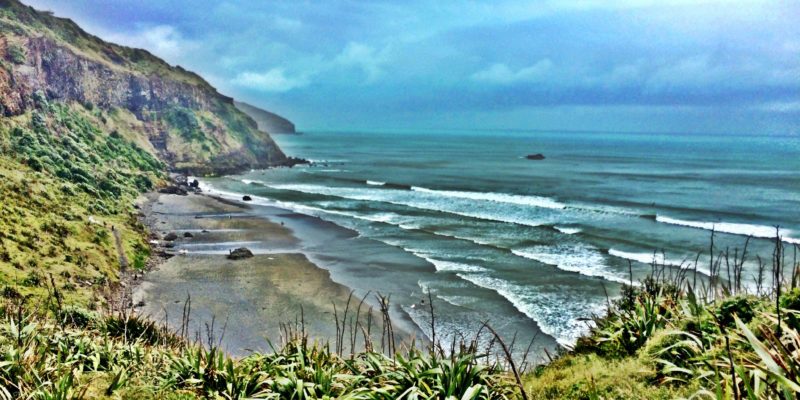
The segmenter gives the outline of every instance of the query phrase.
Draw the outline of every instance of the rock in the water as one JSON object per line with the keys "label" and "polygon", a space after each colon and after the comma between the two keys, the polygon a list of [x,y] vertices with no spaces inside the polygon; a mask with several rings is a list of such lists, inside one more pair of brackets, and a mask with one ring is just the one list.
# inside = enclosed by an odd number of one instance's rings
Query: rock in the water
{"label": "rock in the water", "polygon": [[242,247],[231,251],[227,257],[228,259],[235,260],[243,259],[253,257],[253,254],[249,249]]}
{"label": "rock in the water", "polygon": [[243,197],[243,201],[252,201],[252,200],[251,196],[246,195],[244,196]]}
{"label": "rock in the water", "polygon": [[192,238],[194,235],[190,232],[186,232],[183,234],[184,238]]}
{"label": "rock in the water", "polygon": [[163,239],[166,241],[173,241],[177,239],[178,237],[176,233],[174,232],[169,232]]}
{"label": "rock in the water", "polygon": [[199,188],[199,181],[196,179],[193,180],[193,181],[189,183],[189,186],[193,188]]}
{"label": "rock in the water", "polygon": [[544,160],[545,158],[545,156],[543,154],[539,153],[535,154],[530,154],[526,156],[526,159],[531,160]]}

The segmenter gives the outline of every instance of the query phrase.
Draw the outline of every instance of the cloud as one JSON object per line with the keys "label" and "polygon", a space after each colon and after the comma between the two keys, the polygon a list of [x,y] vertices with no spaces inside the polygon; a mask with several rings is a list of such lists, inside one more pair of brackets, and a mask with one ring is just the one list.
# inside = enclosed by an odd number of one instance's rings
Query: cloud
{"label": "cloud", "polygon": [[265,92],[285,92],[290,90],[307,86],[311,83],[310,76],[306,74],[292,77],[287,75],[283,68],[273,68],[263,73],[249,72],[243,72],[237,75],[232,81],[234,85]]}
{"label": "cloud", "polygon": [[291,32],[296,31],[302,28],[303,24],[300,20],[279,16],[275,16],[272,20],[272,27],[278,30]]}
{"label": "cloud", "polygon": [[472,74],[471,78],[474,80],[487,83],[505,85],[517,83],[530,83],[542,81],[545,79],[553,67],[552,61],[548,59],[542,59],[533,65],[528,67],[522,68],[516,71],[511,70],[506,64],[502,63],[494,64],[490,67]]}
{"label": "cloud", "polygon": [[757,110],[764,111],[772,113],[791,114],[796,114],[800,113],[800,101],[790,101],[788,102],[778,101],[776,102],[771,102],[760,105],[756,107]]}
{"label": "cloud", "polygon": [[372,82],[378,79],[383,73],[382,66],[388,62],[389,47],[385,47],[379,51],[372,47],[358,42],[349,42],[345,48],[335,57],[334,62],[340,65],[360,68],[367,75],[367,82]]}
{"label": "cloud", "polygon": [[177,60],[198,46],[197,42],[184,39],[183,35],[174,27],[169,25],[158,25],[141,29],[137,31],[126,33],[113,33],[103,35],[107,40],[125,45],[131,47],[147,49],[156,55],[169,60]]}

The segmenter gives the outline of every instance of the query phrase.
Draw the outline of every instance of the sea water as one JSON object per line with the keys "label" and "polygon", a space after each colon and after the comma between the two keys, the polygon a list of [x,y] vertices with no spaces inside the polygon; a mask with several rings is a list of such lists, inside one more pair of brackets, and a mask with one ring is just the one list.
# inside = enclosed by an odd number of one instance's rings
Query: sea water
{"label": "sea water", "polygon": [[[731,136],[725,135],[491,131],[421,132],[307,132],[301,135],[274,135],[275,139],[287,154],[312,160],[314,164],[287,169],[258,170],[240,175],[206,180],[208,189],[255,196],[257,200],[319,217],[359,233],[351,243],[316,245],[317,262],[330,269],[333,277],[364,295],[368,289],[392,295],[399,308],[427,334],[432,334],[424,301],[429,290],[436,306],[440,335],[466,336],[487,320],[508,336],[518,334],[525,339],[538,335],[545,348],[549,342],[570,345],[589,328],[585,319],[601,313],[623,284],[649,274],[652,262],[695,269],[708,274],[711,231],[715,231],[715,252],[742,247],[747,237],[752,236],[748,252],[770,259],[778,225],[789,256],[800,241],[800,138],[793,136]],[[545,160],[527,160],[526,154],[543,153]],[[746,279],[754,274],[752,261],[747,263]]]}

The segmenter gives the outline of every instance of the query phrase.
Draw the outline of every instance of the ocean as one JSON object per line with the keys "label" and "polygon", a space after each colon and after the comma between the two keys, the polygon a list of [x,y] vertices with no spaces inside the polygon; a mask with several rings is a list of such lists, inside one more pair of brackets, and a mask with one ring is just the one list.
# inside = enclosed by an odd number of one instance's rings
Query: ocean
{"label": "ocean", "polygon": [[[778,225],[789,256],[800,241],[800,141],[798,137],[517,131],[422,131],[418,132],[309,132],[299,135],[277,135],[273,137],[287,154],[312,160],[313,166],[253,171],[241,175],[203,179],[205,190],[234,196],[252,195],[255,203],[273,205],[321,218],[358,233],[350,240],[310,242],[308,250],[314,262],[330,271],[333,279],[354,289],[359,297],[374,292],[389,294],[398,310],[430,337],[428,291],[433,297],[439,338],[466,337],[485,320],[509,337],[516,334],[520,343],[535,337],[542,347],[569,345],[588,330],[586,318],[603,313],[610,299],[618,295],[622,284],[649,274],[652,260],[676,266],[697,262],[698,273],[708,273],[711,230],[715,230],[715,252],[742,247],[751,235],[745,277],[754,275],[755,253],[769,261]],[[526,154],[543,153],[545,160],[527,160]]]}

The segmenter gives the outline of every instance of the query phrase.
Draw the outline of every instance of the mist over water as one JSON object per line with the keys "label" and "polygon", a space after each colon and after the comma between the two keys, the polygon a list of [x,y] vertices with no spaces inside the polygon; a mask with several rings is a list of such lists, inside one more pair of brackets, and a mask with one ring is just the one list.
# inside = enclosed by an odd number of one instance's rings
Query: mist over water
{"label": "mist over water", "polygon": [[[359,232],[358,245],[320,248],[322,268],[330,268],[333,278],[360,291],[375,290],[392,294],[404,311],[425,331],[424,311],[416,303],[430,289],[442,313],[442,328],[453,334],[466,331],[488,318],[508,335],[525,330],[529,336],[539,330],[562,344],[571,344],[589,328],[581,319],[604,311],[607,295],[616,296],[622,283],[629,282],[629,261],[635,280],[646,275],[654,258],[660,263],[684,267],[698,259],[698,273],[707,272],[710,231],[715,228],[717,249],[742,247],[747,236],[753,236],[748,252],[770,257],[776,225],[780,225],[785,244],[800,243],[800,141],[792,137],[721,136],[588,133],[454,132],[381,133],[313,132],[300,135],[278,135],[274,137],[287,154],[314,160],[313,166],[252,172],[238,176],[210,179],[205,182],[214,190],[250,194],[262,201],[319,217]],[[530,153],[544,153],[546,160],[534,161],[523,158]]]}

